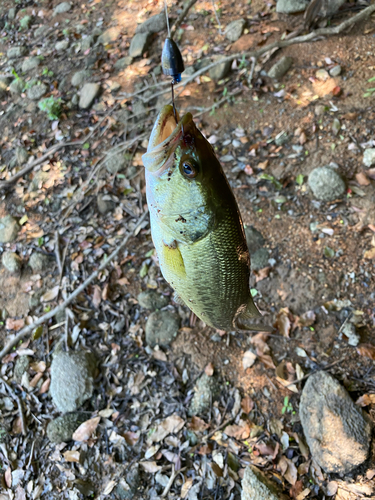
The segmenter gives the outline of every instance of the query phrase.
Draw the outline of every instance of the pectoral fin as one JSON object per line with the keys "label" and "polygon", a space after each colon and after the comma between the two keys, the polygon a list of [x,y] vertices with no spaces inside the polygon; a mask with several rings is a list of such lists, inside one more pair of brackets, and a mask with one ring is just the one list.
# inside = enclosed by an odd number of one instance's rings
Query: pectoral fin
{"label": "pectoral fin", "polygon": [[173,242],[176,244],[170,245],[163,244],[163,257],[164,265],[168,268],[168,272],[175,275],[176,277],[181,278],[186,277],[186,272],[184,263],[182,255],[180,251],[176,242]]}

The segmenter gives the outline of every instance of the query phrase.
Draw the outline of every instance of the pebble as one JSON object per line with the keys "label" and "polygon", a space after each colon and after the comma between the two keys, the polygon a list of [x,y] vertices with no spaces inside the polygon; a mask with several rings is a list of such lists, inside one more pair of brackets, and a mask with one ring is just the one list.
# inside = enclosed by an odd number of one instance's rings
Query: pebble
{"label": "pebble", "polygon": [[[123,476],[118,483],[115,490],[116,496],[119,500],[135,500],[139,494],[139,489],[141,484],[141,477],[139,471],[139,466],[136,464],[129,469],[128,468],[124,478]],[[124,456],[122,460],[124,462],[128,461]]]}
{"label": "pebble", "polygon": [[33,252],[30,256],[28,264],[30,266],[34,274],[40,273],[47,270],[49,266],[49,260],[48,256],[38,252]]}
{"label": "pebble", "polygon": [[9,85],[11,83],[12,79],[12,78],[6,75],[0,75],[0,96],[6,93]]}
{"label": "pebble", "polygon": [[60,41],[55,44],[55,48],[58,52],[66,50],[69,47],[70,43],[68,40],[63,40],[61,41]]}
{"label": "pebble", "polygon": [[31,57],[26,59],[25,59],[22,64],[22,72],[27,72],[36,68],[40,65],[40,59],[37,57]]}
{"label": "pebble", "polygon": [[103,215],[105,215],[110,212],[114,210],[115,206],[114,202],[109,194],[105,194],[99,193],[97,196],[97,204],[99,212]]}
{"label": "pebble", "polygon": [[15,153],[15,157],[16,161],[19,166],[23,165],[27,163],[29,158],[29,155],[27,151],[24,147],[19,146],[19,147],[16,148]]}
{"label": "pebble", "polygon": [[321,104],[317,104],[314,109],[315,115],[318,116],[323,116],[326,111],[326,106]]}
{"label": "pebble", "polygon": [[319,15],[322,17],[330,17],[337,12],[340,8],[346,1],[347,0],[328,0],[330,1],[322,2],[322,6],[320,10]]}
{"label": "pebble", "polygon": [[336,136],[337,136],[341,128],[341,124],[338,118],[334,118],[331,129],[332,129],[332,133]]}
{"label": "pebble", "polygon": [[88,109],[93,103],[95,99],[98,95],[100,91],[100,85],[96,83],[86,83],[81,90],[79,102],[79,107],[82,109]]}
{"label": "pebble", "polygon": [[67,2],[62,2],[55,7],[53,14],[55,16],[59,14],[62,14],[67,12],[70,11],[71,7],[72,7],[71,3]]}
{"label": "pebble", "polygon": [[36,29],[34,33],[34,37],[37,38],[44,35],[48,30],[50,28],[46,25],[41,25]]}
{"label": "pebble", "polygon": [[246,24],[246,20],[244,19],[238,19],[229,23],[226,27],[224,33],[227,39],[232,42],[236,42],[242,35]]}
{"label": "pebble", "polygon": [[219,63],[217,64],[209,70],[209,77],[213,80],[218,81],[224,79],[229,73],[231,69],[231,61],[227,61],[225,62]]}
{"label": "pebble", "polygon": [[13,94],[20,94],[23,92],[25,85],[24,81],[19,78],[15,79],[9,86],[9,91]]}
{"label": "pebble", "polygon": [[369,149],[365,149],[363,156],[363,163],[366,167],[370,167],[374,165],[375,163],[375,148],[367,148]]}
{"label": "pebble", "polygon": [[269,77],[277,80],[283,77],[291,67],[293,60],[292,58],[287,56],[283,56],[272,66],[268,72]]}
{"label": "pebble", "polygon": [[33,86],[27,89],[27,97],[31,100],[39,100],[42,96],[46,94],[47,90],[48,90],[46,85],[40,82],[36,85],[33,85]]}
{"label": "pebble", "polygon": [[59,411],[64,412],[76,411],[84,402],[92,396],[96,366],[96,361],[92,353],[80,351],[78,352],[65,352],[61,351],[54,355],[51,365],[51,383],[50,390],[53,401]]}
{"label": "pebble", "polygon": [[100,43],[104,45],[112,43],[116,41],[119,36],[121,32],[121,31],[120,27],[116,26],[117,27],[112,27],[108,29],[99,36],[98,41]]}
{"label": "pebble", "polygon": [[250,257],[251,269],[257,271],[264,268],[268,266],[269,253],[267,249],[265,248],[260,248],[250,255]]}
{"label": "pebble", "polygon": [[245,229],[245,234],[248,247],[250,254],[251,254],[262,248],[265,243],[265,240],[262,234],[255,227],[251,226],[246,226]]}
{"label": "pebble", "polygon": [[139,57],[141,57],[148,47],[148,46],[150,39],[150,34],[148,33],[138,33],[132,38],[129,50],[129,56],[134,58]]}
{"label": "pebble", "polygon": [[356,346],[358,345],[360,341],[360,337],[357,332],[356,329],[355,325],[352,323],[347,321],[344,325],[341,330],[341,333],[347,337],[348,339],[348,344],[352,346]]}
{"label": "pebble", "polygon": [[157,310],[162,308],[169,304],[169,298],[160,294],[154,290],[147,290],[140,293],[137,297],[140,306],[146,309]]}
{"label": "pebble", "polygon": [[82,83],[83,85],[84,81],[91,77],[91,72],[87,70],[81,70],[73,74],[71,80],[71,84],[75,87],[79,87]]}
{"label": "pebble", "polygon": [[317,79],[321,81],[325,81],[329,79],[329,73],[324,69],[320,69],[316,71],[315,75]]}
{"label": "pebble", "polygon": [[335,77],[339,76],[341,74],[342,70],[341,66],[339,65],[337,65],[332,68],[331,68],[329,72],[330,76]]}
{"label": "pebble", "polygon": [[338,172],[331,168],[326,166],[315,168],[310,174],[308,178],[308,184],[312,191],[315,198],[325,201],[331,201],[344,196],[346,189],[344,181]]}
{"label": "pebble", "polygon": [[20,25],[21,29],[29,29],[32,21],[32,17],[30,16],[26,15],[21,18],[23,19],[20,19]]}
{"label": "pebble", "polygon": [[13,241],[17,238],[18,232],[20,231],[20,227],[17,221],[10,215],[6,215],[5,217],[0,218],[0,243],[9,243]]}
{"label": "pebble", "polygon": [[22,46],[17,46],[15,47],[10,47],[12,48],[8,49],[7,54],[8,59],[14,59],[19,58],[23,56],[27,53],[27,51],[26,47]]}
{"label": "pebble", "polygon": [[82,412],[73,412],[60,416],[49,422],[47,429],[47,436],[49,440],[53,443],[59,444],[59,443],[71,441],[74,433],[80,425],[88,419],[88,415]]}
{"label": "pebble", "polygon": [[276,8],[276,12],[278,13],[291,14],[302,12],[305,10],[309,2],[309,0],[277,0]]}
{"label": "pebble", "polygon": [[285,131],[283,131],[276,135],[275,139],[275,143],[277,146],[281,146],[288,142],[290,138],[287,132]]}
{"label": "pebble", "polygon": [[119,70],[125,69],[128,66],[132,63],[133,58],[129,56],[128,56],[118,59],[114,65],[115,68]]}
{"label": "pebble", "polygon": [[12,252],[4,252],[2,256],[2,263],[5,269],[12,274],[17,273],[21,270],[22,266],[22,261],[21,259],[16,253]]}
{"label": "pebble", "polygon": [[109,153],[107,160],[105,162],[106,168],[109,173],[113,175],[125,168],[126,164],[126,160],[125,156],[121,153],[117,153],[113,154]]}
{"label": "pebble", "polygon": [[14,376],[15,380],[19,383],[21,383],[24,374],[29,370],[30,364],[30,360],[29,356],[26,355],[22,355],[17,357],[14,369]]}
{"label": "pebble", "polygon": [[151,17],[141,24],[137,26],[135,33],[158,33],[165,30],[167,26],[165,13],[163,11]]}
{"label": "pebble", "polygon": [[246,467],[242,481],[241,488],[242,486],[241,500],[278,500],[282,498],[267,478],[255,467],[250,465]]}
{"label": "pebble", "polygon": [[196,385],[194,391],[194,395],[191,401],[189,411],[189,415],[192,416],[202,414],[208,410],[213,402],[218,398],[220,391],[220,387],[217,380],[215,376],[209,376],[205,373],[196,381]]}
{"label": "pebble", "polygon": [[84,52],[89,49],[91,48],[91,47],[94,43],[94,37],[93,35],[89,35],[82,39],[81,44],[81,48]]}
{"label": "pebble", "polygon": [[8,10],[8,20],[12,20],[11,21],[15,19],[16,15],[16,9],[13,7]]}
{"label": "pebble", "polygon": [[355,405],[347,392],[335,378],[323,371],[319,371],[309,377],[303,390],[300,403],[300,417],[303,430],[313,458],[325,472],[345,474],[361,464],[367,459],[370,447],[372,429],[370,421],[359,406]]}
{"label": "pebble", "polygon": [[180,325],[180,317],[175,313],[167,310],[165,311],[156,311],[151,313],[146,323],[145,332],[146,341],[149,346],[153,347],[157,345],[167,347],[174,339],[177,335]]}

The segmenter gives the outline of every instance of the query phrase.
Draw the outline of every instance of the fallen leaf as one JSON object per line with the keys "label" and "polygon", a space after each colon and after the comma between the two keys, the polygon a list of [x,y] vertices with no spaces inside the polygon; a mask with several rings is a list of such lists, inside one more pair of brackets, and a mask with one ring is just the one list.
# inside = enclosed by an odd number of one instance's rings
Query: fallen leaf
{"label": "fallen leaf", "polygon": [[8,467],[5,472],[4,474],[4,478],[6,486],[9,488],[11,488],[12,484],[12,472],[10,467]]}
{"label": "fallen leaf", "polygon": [[239,425],[236,424],[225,427],[224,432],[227,436],[235,438],[240,440],[247,439],[250,435],[250,428],[248,423],[241,419]]}
{"label": "fallen leaf", "polygon": [[92,435],[95,431],[100,421],[101,416],[100,418],[99,416],[88,420],[82,423],[77,429],[72,436],[73,440],[78,441],[87,441]]}
{"label": "fallen leaf", "polygon": [[299,481],[296,481],[296,482],[289,491],[291,498],[296,499],[303,489],[303,483],[300,479]]}
{"label": "fallen leaf", "polygon": [[244,370],[251,367],[255,362],[257,358],[256,354],[255,354],[250,350],[249,350],[244,353],[243,359],[242,361]]}
{"label": "fallen leaf", "polygon": [[103,495],[109,495],[112,491],[116,485],[117,484],[116,481],[112,480],[110,480],[105,487],[103,491]]}
{"label": "fallen leaf", "polygon": [[370,344],[361,344],[356,348],[359,355],[364,356],[374,361],[375,361],[375,346]]}
{"label": "fallen leaf", "polygon": [[281,473],[289,483],[293,485],[296,483],[297,477],[297,469],[294,463],[289,459],[284,456],[282,456],[279,461],[278,466],[279,469]]}
{"label": "fallen leaf", "polygon": [[248,414],[254,407],[254,401],[250,398],[251,397],[247,395],[242,399],[241,403],[241,407],[244,413]]}
{"label": "fallen leaf", "polygon": [[192,478],[187,478],[182,486],[180,495],[182,499],[185,499],[189,492],[193,484],[194,479]]}
{"label": "fallen leaf", "polygon": [[298,326],[311,326],[316,320],[316,314],[314,313],[315,312],[311,310],[302,314],[299,318],[297,324],[298,322]]}
{"label": "fallen leaf", "polygon": [[25,323],[24,319],[17,319],[7,318],[5,325],[7,330],[13,330],[17,331],[24,327]]}
{"label": "fallen leaf", "polygon": [[267,368],[275,369],[276,367],[270,355],[262,355],[258,356],[259,359],[265,366]]}
{"label": "fallen leaf", "polygon": [[56,285],[55,287],[49,290],[43,295],[42,294],[41,301],[44,302],[48,302],[53,300],[58,296],[59,290],[59,285]]}
{"label": "fallen leaf", "polygon": [[145,462],[140,462],[140,466],[141,465],[145,472],[152,473],[158,472],[161,468],[161,466],[157,465],[156,461],[143,461]]}
{"label": "fallen leaf", "polygon": [[278,329],[282,336],[289,338],[289,334],[291,327],[291,323],[289,319],[289,309],[287,308],[281,308],[277,316],[275,325]]}
{"label": "fallen leaf", "polygon": [[355,175],[356,180],[360,184],[358,185],[365,186],[369,185],[371,181],[368,178],[365,173],[361,172],[360,172]]}
{"label": "fallen leaf", "polygon": [[367,250],[364,254],[364,258],[367,259],[374,259],[375,257],[375,247],[374,247],[369,250]]}
{"label": "fallen leaf", "polygon": [[254,445],[254,449],[257,449],[261,455],[271,457],[273,461],[276,457],[278,453],[280,446],[278,442],[268,441],[269,442],[259,441]]}
{"label": "fallen leaf", "polygon": [[124,435],[125,440],[128,445],[133,446],[138,442],[140,435],[140,433],[139,432],[135,432],[127,431],[129,432],[125,432]]}
{"label": "fallen leaf", "polygon": [[160,445],[154,445],[152,446],[146,450],[144,457],[144,458],[148,459],[154,456],[160,448]]}
{"label": "fallen leaf", "polygon": [[262,269],[261,269],[258,271],[254,271],[254,272],[256,276],[256,282],[262,281],[264,279],[268,277],[271,269],[271,267],[266,267]]}
{"label": "fallen leaf", "polygon": [[196,432],[202,432],[208,428],[209,426],[204,420],[196,416],[193,416],[190,425],[189,423],[189,428]]}
{"label": "fallen leaf", "polygon": [[79,463],[80,461],[80,454],[78,450],[69,450],[65,452],[62,454],[67,462],[72,462]]}
{"label": "fallen leaf", "polygon": [[360,396],[355,403],[356,404],[359,406],[363,407],[368,406],[372,404],[375,404],[375,394],[365,394],[361,396]]}
{"label": "fallen leaf", "polygon": [[214,367],[212,363],[210,362],[205,368],[204,370],[206,374],[206,375],[211,376],[213,375],[214,371]]}
{"label": "fallen leaf", "polygon": [[185,425],[185,421],[180,417],[175,414],[168,417],[157,426],[156,431],[152,434],[150,438],[151,442],[159,442],[163,440],[166,436],[172,433],[177,433]]}

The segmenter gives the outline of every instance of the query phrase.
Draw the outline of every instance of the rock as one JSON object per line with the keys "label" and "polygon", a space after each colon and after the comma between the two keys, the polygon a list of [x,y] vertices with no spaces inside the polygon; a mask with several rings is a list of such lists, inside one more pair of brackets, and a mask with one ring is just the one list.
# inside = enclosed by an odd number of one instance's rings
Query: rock
{"label": "rock", "polygon": [[48,181],[49,177],[49,173],[42,170],[38,170],[35,174],[30,184],[29,185],[29,189],[28,189],[30,192],[35,191],[42,188],[44,183]]}
{"label": "rock", "polygon": [[116,69],[120,70],[124,69],[132,63],[133,58],[129,56],[125,56],[127,57],[119,58],[121,59],[117,60],[114,66]]}
{"label": "rock", "polygon": [[105,215],[109,212],[113,211],[115,207],[115,204],[112,200],[111,196],[107,194],[103,194],[99,193],[97,196],[97,204],[99,212],[103,215]]}
{"label": "rock", "polygon": [[25,86],[25,82],[19,78],[17,78],[10,84],[9,89],[9,91],[13,94],[21,94],[23,91]]}
{"label": "rock", "polygon": [[235,42],[241,37],[246,24],[246,20],[244,19],[238,19],[229,23],[226,27],[224,33],[227,39],[232,42]]}
{"label": "rock", "polygon": [[12,21],[13,20],[15,19],[16,15],[16,9],[13,7],[8,10],[8,19]]}
{"label": "rock", "polygon": [[189,413],[190,416],[198,415],[203,413],[209,409],[212,402],[216,400],[220,392],[220,388],[218,382],[214,376],[208,376],[205,372],[196,382],[194,394],[190,404]]}
{"label": "rock", "polygon": [[15,46],[17,47],[12,47],[7,51],[7,55],[8,59],[15,59],[19,58],[23,56],[27,53],[27,51],[26,47],[22,46]]}
{"label": "rock", "polygon": [[22,72],[27,72],[32,70],[36,68],[40,65],[40,59],[37,57],[31,57],[24,60],[22,66]]}
{"label": "rock", "polygon": [[29,357],[25,355],[22,355],[17,357],[14,369],[14,376],[15,380],[19,383],[21,383],[23,375],[28,371],[30,365],[30,361]]}
{"label": "rock", "polygon": [[29,298],[29,308],[32,310],[37,307],[39,306],[41,297],[43,296],[46,291],[47,290],[41,289],[37,289]]}
{"label": "rock", "polygon": [[19,166],[23,165],[27,163],[29,158],[29,155],[26,149],[22,147],[17,147],[15,153],[16,161]]}
{"label": "rock", "polygon": [[283,77],[289,69],[291,67],[293,60],[292,58],[287,56],[283,56],[271,67],[268,73],[269,77],[277,80]]}
{"label": "rock", "polygon": [[0,96],[6,94],[8,87],[11,82],[12,78],[6,75],[0,75]]}
{"label": "rock", "polygon": [[340,119],[334,118],[331,129],[333,134],[336,136],[337,136],[341,128],[341,124],[339,120]]}
{"label": "rock", "polygon": [[70,10],[72,6],[70,2],[62,2],[55,7],[53,14],[53,16],[57,16],[56,15],[65,13],[69,11],[71,11]]}
{"label": "rock", "polygon": [[20,230],[20,227],[17,221],[10,215],[6,215],[6,216],[0,219],[0,243],[7,243],[11,242],[15,240]]}
{"label": "rock", "polygon": [[47,436],[50,441],[57,444],[70,441],[74,433],[79,426],[84,422],[89,419],[88,415],[82,412],[73,412],[58,417],[54,420],[50,421],[47,427]]}
{"label": "rock", "polygon": [[50,390],[53,401],[59,411],[64,412],[76,411],[84,402],[92,396],[96,364],[93,354],[89,352],[66,352],[60,351],[54,357],[51,364],[51,383]]}
{"label": "rock", "polygon": [[78,94],[74,94],[72,97],[71,101],[72,105],[73,106],[77,106],[79,101],[79,97]]}
{"label": "rock", "polygon": [[120,480],[115,490],[117,497],[121,500],[132,500],[137,498],[139,491],[138,492],[141,482],[138,465],[134,465],[126,474],[124,479],[120,479]]}
{"label": "rock", "polygon": [[135,33],[159,33],[167,28],[167,24],[165,15],[164,11],[151,17],[141,24],[137,26]]}
{"label": "rock", "polygon": [[31,268],[34,274],[40,273],[48,269],[49,263],[49,257],[41,253],[35,252],[33,252],[30,256],[28,264]]}
{"label": "rock", "polygon": [[96,83],[86,83],[81,90],[79,102],[79,107],[82,109],[88,109],[93,103],[95,99],[98,95],[100,91],[100,85]]}
{"label": "rock", "polygon": [[12,252],[4,252],[2,256],[2,263],[5,269],[11,273],[17,273],[21,270],[22,266],[22,261],[21,259],[16,253]]}
{"label": "rock", "polygon": [[213,80],[218,81],[224,78],[229,74],[231,67],[231,61],[227,61],[225,62],[219,63],[217,64],[209,70],[209,77]]}
{"label": "rock", "polygon": [[151,313],[146,323],[145,334],[147,344],[153,347],[157,345],[162,346],[168,346],[177,335],[180,325],[180,317],[175,313],[167,310],[165,311],[158,311]]}
{"label": "rock", "polygon": [[20,21],[20,27],[23,29],[29,29],[32,22],[32,17],[27,15],[24,15]]}
{"label": "rock", "polygon": [[332,68],[331,68],[329,72],[330,76],[335,77],[339,76],[341,74],[342,70],[341,66],[339,65],[337,65]]}
{"label": "rock", "polygon": [[149,42],[150,38],[150,34],[148,33],[138,33],[132,38],[129,50],[129,56],[133,58],[140,57],[142,57],[143,54],[148,47]]}
{"label": "rock", "polygon": [[31,100],[39,100],[42,96],[46,94],[47,90],[48,90],[46,85],[40,82],[36,85],[33,85],[33,86],[27,89],[27,97]]}
{"label": "rock", "polygon": [[81,70],[73,74],[71,80],[71,84],[76,87],[79,87],[82,83],[83,85],[84,81],[91,77],[91,72],[87,70]]}
{"label": "rock", "polygon": [[315,75],[318,80],[323,81],[327,81],[329,78],[329,73],[324,69],[320,69],[316,71]]}
{"label": "rock", "polygon": [[275,138],[275,143],[277,146],[281,146],[288,142],[290,138],[287,132],[285,131],[281,131]]}
{"label": "rock", "polygon": [[321,104],[317,104],[314,109],[315,115],[318,116],[323,116],[326,111],[326,106]]}
{"label": "rock", "polygon": [[64,76],[60,82],[58,86],[59,91],[63,93],[67,91],[70,85],[69,82],[69,80],[67,76]]}
{"label": "rock", "polygon": [[60,41],[55,44],[55,48],[58,52],[66,50],[69,47],[70,43],[68,40],[63,40],[61,41]]}
{"label": "rock", "polygon": [[253,466],[247,466],[245,470],[241,485],[242,487],[241,500],[279,500],[283,498],[280,494],[267,478],[257,469]]}
{"label": "rock", "polygon": [[320,10],[319,15],[322,17],[330,17],[337,12],[340,8],[345,2],[347,0],[327,0],[322,2],[322,6]]}
{"label": "rock", "polygon": [[245,234],[248,247],[250,254],[254,253],[258,250],[264,245],[265,241],[264,237],[263,236],[257,229],[252,226],[246,226],[245,229]]}
{"label": "rock", "polygon": [[160,309],[168,305],[169,301],[168,297],[162,295],[154,290],[149,289],[140,293],[137,297],[138,303],[144,308],[154,310]]}
{"label": "rock", "polygon": [[332,201],[343,196],[346,190],[345,184],[338,172],[331,168],[326,166],[315,168],[310,174],[308,178],[308,183],[316,199],[326,201]]}
{"label": "rock", "polygon": [[365,149],[363,156],[363,163],[366,167],[370,167],[375,164],[375,148],[367,148],[369,149]]}
{"label": "rock", "polygon": [[82,39],[81,44],[81,49],[84,51],[88,50],[94,43],[94,37],[93,35],[89,35]]}
{"label": "rock", "polygon": [[250,257],[251,269],[257,271],[264,268],[268,266],[269,254],[268,250],[264,248],[260,248],[250,255]]}
{"label": "rock", "polygon": [[359,407],[354,404],[346,390],[330,375],[323,371],[319,371],[309,377],[302,393],[300,405],[300,417],[303,430],[313,458],[327,473],[335,473],[346,474],[366,460],[369,452],[372,431],[370,421]]}
{"label": "rock", "polygon": [[41,25],[36,29],[34,33],[34,37],[37,38],[44,35],[48,30],[50,28],[46,25]]}
{"label": "rock", "polygon": [[291,14],[302,12],[305,10],[309,2],[309,0],[277,0],[276,8],[276,12],[278,13]]}
{"label": "rock", "polygon": [[110,153],[107,158],[105,162],[106,168],[109,173],[114,175],[115,174],[125,168],[126,164],[126,160],[125,156],[121,153],[117,153],[113,154]]}
{"label": "rock", "polygon": [[98,42],[104,45],[112,43],[116,41],[119,36],[121,32],[121,28],[118,26],[114,27],[112,27],[108,29],[98,37]]}
{"label": "rock", "polygon": [[346,322],[342,328],[340,332],[348,338],[348,344],[352,346],[356,346],[358,345],[360,341],[360,337],[357,332],[354,324],[350,322]]}

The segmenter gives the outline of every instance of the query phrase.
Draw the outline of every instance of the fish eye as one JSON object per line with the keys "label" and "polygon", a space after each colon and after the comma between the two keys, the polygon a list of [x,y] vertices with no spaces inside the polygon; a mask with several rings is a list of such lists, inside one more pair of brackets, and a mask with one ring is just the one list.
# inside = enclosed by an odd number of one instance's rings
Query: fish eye
{"label": "fish eye", "polygon": [[184,161],[182,164],[182,165],[181,169],[184,176],[191,179],[196,177],[198,173],[198,167],[193,163],[189,161]]}

